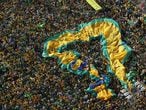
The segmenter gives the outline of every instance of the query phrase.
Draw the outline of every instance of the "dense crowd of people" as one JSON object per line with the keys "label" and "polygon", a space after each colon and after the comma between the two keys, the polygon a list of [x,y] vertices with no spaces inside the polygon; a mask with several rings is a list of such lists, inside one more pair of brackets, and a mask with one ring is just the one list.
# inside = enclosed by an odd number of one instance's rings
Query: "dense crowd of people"
{"label": "dense crowd of people", "polygon": [[[21,109],[62,110],[101,110],[144,110],[146,103],[144,100],[144,94],[135,96],[135,101],[131,102],[127,102],[124,98],[117,97],[105,102],[97,99],[91,95],[86,93],[84,89],[88,87],[90,80],[88,76],[78,76],[61,69],[57,63],[57,58],[43,58],[42,55],[44,41],[57,33],[67,29],[75,30],[78,24],[90,21],[97,18],[104,18],[102,17],[112,18],[118,22],[120,26],[123,40],[133,49],[133,53],[127,63],[125,64],[127,71],[137,71],[137,79],[144,83],[146,70],[146,47],[145,49],[146,41],[146,35],[144,32],[144,21],[142,11],[139,7],[138,9],[136,2],[129,0],[97,0],[103,10],[96,11],[85,2],[85,0],[5,0],[7,1],[1,0],[0,3],[0,40],[0,109],[6,110],[7,109],[12,109],[17,110]],[[106,71],[104,58],[102,55],[99,41],[93,41],[89,43],[80,43],[71,45],[71,49],[75,49],[83,54],[83,56],[89,58],[90,62],[95,63],[100,73],[105,73]],[[112,78],[112,88],[117,88],[117,94],[120,87],[118,79]]]}

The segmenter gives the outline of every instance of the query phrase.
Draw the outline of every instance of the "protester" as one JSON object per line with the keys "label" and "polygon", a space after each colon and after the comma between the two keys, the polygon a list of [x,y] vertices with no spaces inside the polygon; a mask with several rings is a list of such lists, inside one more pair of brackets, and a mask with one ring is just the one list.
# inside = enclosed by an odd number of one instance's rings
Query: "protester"
{"label": "protester", "polygon": [[[144,99],[144,94],[135,96],[135,100],[129,103],[127,100],[117,97],[105,102],[100,101],[91,95],[86,93],[83,88],[87,88],[90,81],[89,77],[79,76],[69,73],[65,70],[61,70],[60,65],[58,65],[56,58],[42,58],[43,44],[46,39],[66,29],[75,30],[78,24],[91,21],[96,18],[101,18],[105,17],[112,18],[118,22],[120,26],[122,34],[122,40],[126,42],[133,50],[133,53],[129,61],[125,64],[127,71],[137,71],[137,79],[141,81],[145,80],[146,61],[145,57],[146,55],[145,40],[146,36],[144,32],[144,21],[142,11],[135,3],[131,2],[133,0],[97,0],[102,9],[98,11],[95,10],[83,0],[12,0],[1,0],[0,5],[1,9],[0,14],[0,30],[1,34],[0,41],[0,109],[4,110],[11,109],[19,110],[20,109],[39,109],[44,110],[48,109],[55,110],[61,109],[62,110],[80,110],[84,109],[109,110],[128,110],[134,106],[133,110],[144,110],[146,103]],[[83,54],[83,59],[89,58],[89,62],[97,64],[96,66],[100,73],[106,73],[105,60],[102,55],[99,41],[93,41],[89,43],[83,43],[73,44],[71,48]],[[119,93],[120,85],[116,77],[113,81],[112,87],[116,89]]]}

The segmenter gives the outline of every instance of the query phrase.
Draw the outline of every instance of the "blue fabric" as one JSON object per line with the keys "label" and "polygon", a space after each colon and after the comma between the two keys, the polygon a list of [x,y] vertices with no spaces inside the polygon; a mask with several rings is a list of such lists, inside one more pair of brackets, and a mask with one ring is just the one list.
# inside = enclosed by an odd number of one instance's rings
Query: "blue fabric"
{"label": "blue fabric", "polygon": [[80,68],[79,66],[78,70],[82,70],[89,64],[86,62],[82,62],[84,63],[81,63]]}
{"label": "blue fabric", "polygon": [[109,82],[109,78],[105,75],[101,74],[101,77],[104,79],[97,79],[95,82],[95,83],[89,85],[90,89],[93,89],[98,86],[105,83],[105,84]]}
{"label": "blue fabric", "polygon": [[104,83],[104,81],[103,80],[99,80],[97,81],[95,82],[97,83],[91,84],[89,85],[90,89],[93,89],[98,86]]}
{"label": "blue fabric", "polygon": [[96,80],[96,86],[98,86],[104,83],[104,80],[101,80],[97,82]]}
{"label": "blue fabric", "polygon": [[89,87],[90,89],[94,89],[96,86],[96,84],[90,84]]}

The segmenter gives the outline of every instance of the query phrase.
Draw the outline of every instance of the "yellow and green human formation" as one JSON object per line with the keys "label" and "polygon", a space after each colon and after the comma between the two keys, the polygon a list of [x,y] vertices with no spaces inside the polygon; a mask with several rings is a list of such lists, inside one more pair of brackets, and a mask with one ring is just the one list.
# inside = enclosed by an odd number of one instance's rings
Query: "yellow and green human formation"
{"label": "yellow and green human formation", "polygon": [[[109,87],[110,79],[107,74],[114,74],[120,81],[123,89],[129,90],[132,88],[133,82],[129,80],[128,79],[125,69],[124,64],[127,60],[131,52],[131,48],[126,45],[121,39],[121,34],[119,26],[117,22],[111,19],[105,18],[100,18],[102,19],[97,19],[90,21],[92,22],[80,24],[77,30],[78,31],[75,31],[67,30],[63,32],[52,37],[49,37],[47,41],[44,44],[44,50],[42,56],[45,57],[57,57],[58,59],[59,64],[61,64],[61,68],[64,68],[73,73],[79,75],[89,74],[91,79],[96,83],[90,84],[90,85],[86,91],[91,93],[100,99],[106,100],[110,98],[115,95],[111,89]],[[91,39],[99,39],[102,46],[102,52],[107,61],[107,73],[103,74],[100,74],[93,64],[89,64],[87,61],[83,61],[79,58],[80,54],[80,53],[77,52],[72,50],[66,51],[68,45],[72,43],[85,42],[90,42]]]}

